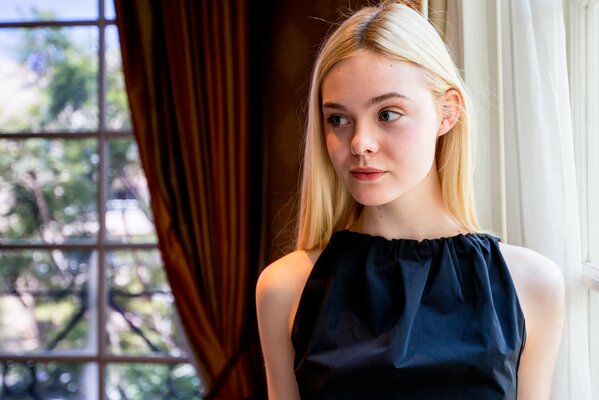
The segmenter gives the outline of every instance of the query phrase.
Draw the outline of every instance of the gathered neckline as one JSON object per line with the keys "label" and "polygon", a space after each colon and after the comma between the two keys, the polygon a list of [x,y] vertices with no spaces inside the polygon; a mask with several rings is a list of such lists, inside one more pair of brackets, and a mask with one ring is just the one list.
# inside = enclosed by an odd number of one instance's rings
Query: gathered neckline
{"label": "gathered neckline", "polygon": [[412,239],[408,238],[387,238],[382,236],[350,230],[351,229],[345,229],[338,231],[333,234],[347,235],[357,237],[364,237],[387,243],[404,243],[409,244],[436,243],[448,241],[453,241],[461,239],[472,238],[486,239],[496,237],[488,233],[482,232],[471,232],[459,233],[455,235],[438,237],[436,238]]}
{"label": "gathered neckline", "polygon": [[[513,281],[498,244],[498,237],[491,233],[475,231],[419,240],[402,238],[388,239],[384,237],[345,229],[335,232],[311,270],[301,294],[294,317],[290,340],[295,351],[293,367],[302,398],[322,398],[333,393],[345,399],[359,399],[372,397],[372,386],[381,397],[414,399],[439,396],[441,392],[448,398],[464,398],[464,386],[474,398],[515,398],[517,390],[517,373],[526,337],[526,324]],[[432,378],[440,383],[434,387],[428,385]]]}

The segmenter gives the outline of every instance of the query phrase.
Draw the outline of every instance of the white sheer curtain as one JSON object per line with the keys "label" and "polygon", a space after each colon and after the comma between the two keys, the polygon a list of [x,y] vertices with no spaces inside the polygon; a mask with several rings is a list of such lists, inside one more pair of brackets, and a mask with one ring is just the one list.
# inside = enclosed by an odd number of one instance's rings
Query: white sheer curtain
{"label": "white sheer curtain", "polygon": [[553,400],[591,400],[591,392],[588,338],[587,290],[581,283],[581,258],[578,207],[571,116],[570,109],[563,5],[561,0],[510,0],[501,2],[501,31],[504,102],[506,194],[507,242],[528,247],[553,259],[561,268],[565,278],[567,294],[564,332],[554,380]]}

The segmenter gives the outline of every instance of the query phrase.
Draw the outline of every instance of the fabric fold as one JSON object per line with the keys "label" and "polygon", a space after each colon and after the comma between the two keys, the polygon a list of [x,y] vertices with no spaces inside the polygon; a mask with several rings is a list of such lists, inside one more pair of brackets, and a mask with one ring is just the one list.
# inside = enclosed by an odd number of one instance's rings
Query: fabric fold
{"label": "fabric fold", "polygon": [[497,238],[481,233],[462,234],[451,237],[418,241],[407,239],[388,239],[345,230],[336,233],[317,261],[303,291],[293,325],[292,340],[296,352],[295,371],[302,399],[360,399],[364,398],[441,399],[516,399],[518,365],[525,338],[524,319],[510,274],[500,251]]}

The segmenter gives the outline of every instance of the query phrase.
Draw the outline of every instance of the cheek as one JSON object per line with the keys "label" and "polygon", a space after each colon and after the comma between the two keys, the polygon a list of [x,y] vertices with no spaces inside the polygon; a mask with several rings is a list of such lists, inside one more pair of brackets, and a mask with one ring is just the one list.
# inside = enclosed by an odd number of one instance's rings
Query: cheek
{"label": "cheek", "polygon": [[342,152],[344,145],[342,141],[336,135],[330,134],[325,134],[325,141],[328,153],[330,158],[334,165],[335,165],[338,160],[342,158]]}
{"label": "cheek", "polygon": [[396,160],[407,167],[419,168],[419,164],[429,164],[434,156],[436,136],[435,132],[429,132],[418,129],[405,129],[402,134],[390,137],[386,147],[392,149]]}

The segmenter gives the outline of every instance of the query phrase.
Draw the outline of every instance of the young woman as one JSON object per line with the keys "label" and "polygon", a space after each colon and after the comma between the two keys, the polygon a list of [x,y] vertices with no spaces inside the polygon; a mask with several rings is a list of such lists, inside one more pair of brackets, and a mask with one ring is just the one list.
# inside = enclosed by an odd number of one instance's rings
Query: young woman
{"label": "young woman", "polygon": [[270,399],[548,399],[560,340],[563,311],[563,282],[558,268],[550,260],[528,249],[500,243],[498,238],[481,232],[475,217],[470,161],[469,99],[457,69],[436,30],[416,12],[402,4],[389,2],[360,10],[341,24],[323,45],[316,62],[311,85],[296,250],[266,267],[257,284],[257,310]]}

